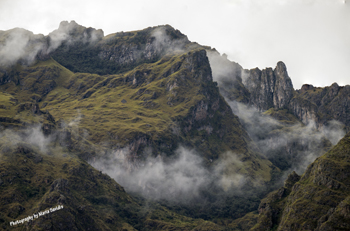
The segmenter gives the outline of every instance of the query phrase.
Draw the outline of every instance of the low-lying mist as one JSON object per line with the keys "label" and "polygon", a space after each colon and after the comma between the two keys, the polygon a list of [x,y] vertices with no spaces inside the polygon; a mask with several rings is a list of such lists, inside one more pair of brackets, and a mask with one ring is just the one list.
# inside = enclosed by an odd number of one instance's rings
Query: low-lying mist
{"label": "low-lying mist", "polygon": [[[293,171],[302,174],[310,163],[323,154],[333,145],[335,145],[345,134],[344,125],[338,121],[332,120],[325,125],[317,129],[314,121],[310,121],[308,124],[304,124],[296,118],[289,120],[293,115],[289,114],[287,110],[276,113],[284,113],[290,116],[286,121],[276,119],[267,113],[261,112],[256,108],[249,104],[249,99],[241,98],[240,94],[244,95],[248,97],[250,93],[244,88],[245,78],[247,71],[237,64],[228,60],[225,55],[220,55],[216,50],[208,50],[207,54],[212,70],[213,80],[218,82],[220,92],[231,107],[232,111],[237,115],[253,141],[258,147],[261,153],[265,155],[272,163],[288,174]],[[242,101],[232,100],[232,95]],[[227,88],[230,91],[237,91],[235,92],[227,92]]]}
{"label": "low-lying mist", "polygon": [[[19,63],[23,65],[30,65],[34,63],[38,57],[48,57],[48,55],[55,51],[63,44],[65,45],[64,49],[67,51],[75,44],[82,44],[86,47],[91,44],[95,44],[100,41],[105,36],[101,29],[97,30],[92,28],[86,28],[78,24],[74,21],[69,22],[65,21],[62,21],[57,29],[45,36],[41,34],[34,34],[26,29],[17,28],[6,31],[0,31],[0,66],[7,67]],[[144,49],[148,49],[147,54],[142,54],[146,51],[137,49],[132,51],[133,58],[140,59],[142,55],[148,56],[155,50],[158,54],[162,53],[163,55],[184,52],[186,49],[186,45],[190,43],[186,36],[179,38],[172,38],[168,35],[165,27],[158,27],[151,31],[152,43],[147,45]],[[121,56],[124,54],[116,54]]]}
{"label": "low-lying mist", "polygon": [[5,67],[13,65],[18,62],[25,65],[30,65],[37,59],[38,55],[45,56],[52,52],[64,43],[69,46],[76,42],[80,42],[86,44],[94,43],[103,38],[103,31],[101,30],[90,29],[84,31],[84,27],[80,26],[74,21],[70,21],[72,22],[62,21],[58,29],[53,31],[47,36],[40,34],[34,34],[31,32],[21,28],[17,28],[7,31],[0,31],[0,66],[5,66]]}
{"label": "low-lying mist", "polygon": [[[254,187],[249,188],[249,178],[241,174],[225,175],[225,170],[230,167],[231,173],[239,170],[243,164],[237,157],[236,153],[228,152],[224,153],[208,167],[199,153],[194,150],[180,145],[173,154],[167,157],[155,156],[150,148],[146,148],[143,156],[148,156],[145,160],[134,162],[129,159],[132,154],[128,146],[113,150],[99,149],[94,144],[90,147],[80,144],[84,142],[84,129],[79,129],[80,114],[66,123],[62,121],[58,132],[54,130],[48,135],[44,135],[41,124],[24,129],[3,129],[0,133],[0,154],[12,153],[19,147],[28,147],[28,150],[34,150],[36,158],[41,161],[42,155],[59,156],[66,157],[67,155],[79,157],[79,151],[86,152],[88,147],[95,155],[99,152],[104,154],[91,156],[89,164],[116,180],[117,183],[124,187],[127,192],[148,199],[157,201],[182,214],[207,219],[218,216],[238,217],[249,210],[256,209],[259,203],[258,193]],[[74,138],[74,150],[70,153],[69,147],[71,143]]]}
{"label": "low-lying mist", "polygon": [[337,121],[331,121],[328,126],[324,126],[318,131],[313,121],[305,125],[300,122],[298,122],[291,124],[286,124],[277,120],[270,116],[259,112],[256,108],[237,102],[230,102],[231,107],[236,115],[238,116],[252,139],[264,155],[277,166],[288,173],[294,171],[301,175],[305,171],[308,165],[312,163],[315,159],[323,154],[339,141],[345,134],[345,132],[341,123]]}
{"label": "low-lying mist", "polygon": [[0,137],[1,141],[0,144],[0,148],[2,147],[7,148],[13,146],[15,146],[20,143],[27,143],[32,145],[38,148],[42,153],[46,153],[48,150],[48,145],[52,142],[53,138],[52,136],[45,136],[42,130],[40,125],[35,125],[35,126],[28,128],[20,130],[6,129],[0,132]]}
{"label": "low-lying mist", "polygon": [[140,194],[147,198],[155,200],[165,200],[185,203],[202,197],[201,193],[206,189],[213,187],[219,188],[223,191],[224,189],[231,188],[240,189],[245,181],[245,177],[237,173],[235,177],[231,178],[224,176],[223,171],[227,164],[239,164],[233,153],[227,153],[210,168],[204,165],[203,160],[195,150],[179,146],[174,154],[170,159],[164,160],[161,156],[153,157],[150,149],[146,150],[149,157],[144,161],[138,163],[137,167],[131,166],[128,160],[128,156],[130,156],[130,152],[128,148],[119,149],[112,152],[106,157],[101,158],[88,162],[94,167],[107,174],[113,178],[127,190],[127,191]]}

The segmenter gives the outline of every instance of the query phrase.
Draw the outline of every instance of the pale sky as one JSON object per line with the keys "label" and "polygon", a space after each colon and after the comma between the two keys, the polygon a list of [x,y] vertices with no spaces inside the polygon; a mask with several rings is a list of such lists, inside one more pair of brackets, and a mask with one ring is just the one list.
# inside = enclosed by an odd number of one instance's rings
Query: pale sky
{"label": "pale sky", "polygon": [[74,20],[80,25],[101,29],[107,34],[122,31],[138,30],[152,26],[169,24],[183,33],[192,41],[215,48],[221,53],[226,53],[229,59],[238,63],[244,68],[248,69],[258,67],[262,69],[266,67],[275,67],[278,61],[283,61],[286,65],[295,88],[299,89],[304,82],[318,86],[328,86],[335,82],[341,85],[350,84],[350,4],[343,0],[197,0],[179,0],[175,1],[161,0],[126,0],[122,1],[103,0],[95,1],[57,0],[53,1],[41,0],[0,0],[0,30],[6,30],[18,27],[46,35],[57,28],[60,22],[64,20],[69,21]]}

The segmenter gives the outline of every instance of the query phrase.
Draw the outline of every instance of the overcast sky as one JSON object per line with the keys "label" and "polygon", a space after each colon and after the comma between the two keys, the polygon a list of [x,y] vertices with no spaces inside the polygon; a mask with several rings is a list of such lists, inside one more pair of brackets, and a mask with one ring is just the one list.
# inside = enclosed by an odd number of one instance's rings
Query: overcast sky
{"label": "overcast sky", "polygon": [[221,53],[226,53],[230,60],[237,62],[247,69],[257,67],[261,69],[267,67],[275,67],[278,61],[285,62],[290,76],[296,89],[300,88],[303,83],[308,83],[318,86],[326,86],[336,82],[340,85],[350,84],[350,1],[342,0],[200,0],[179,0],[175,1],[159,0],[113,0],[85,1],[67,0],[0,0],[0,30],[6,30],[16,27],[24,28],[36,33],[47,34],[57,28],[60,22],[64,20],[75,20],[78,24],[103,30],[106,35],[114,32],[136,30],[158,25],[169,24],[188,36],[189,40],[216,48]]}

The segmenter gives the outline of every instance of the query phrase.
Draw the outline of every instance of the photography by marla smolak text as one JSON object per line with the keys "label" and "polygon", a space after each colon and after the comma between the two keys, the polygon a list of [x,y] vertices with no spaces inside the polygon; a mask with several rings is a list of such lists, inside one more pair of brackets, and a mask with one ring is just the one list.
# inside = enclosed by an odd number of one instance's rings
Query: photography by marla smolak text
{"label": "photography by marla smolak text", "polygon": [[24,224],[22,223],[27,222],[35,219],[48,214],[62,209],[64,208],[63,205],[59,205],[53,208],[46,209],[45,211],[42,211],[27,217],[19,220],[13,221],[10,222],[10,226],[18,225],[19,224]]}

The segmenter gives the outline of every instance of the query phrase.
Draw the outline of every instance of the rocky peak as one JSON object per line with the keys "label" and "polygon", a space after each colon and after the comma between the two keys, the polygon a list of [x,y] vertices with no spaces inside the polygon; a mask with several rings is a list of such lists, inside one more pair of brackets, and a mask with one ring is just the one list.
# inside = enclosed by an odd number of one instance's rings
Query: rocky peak
{"label": "rocky peak", "polygon": [[310,84],[304,84],[300,90],[301,93],[303,93],[309,90],[315,89],[314,88],[314,86]]}
{"label": "rocky peak", "polygon": [[23,65],[31,64],[34,60],[37,53],[44,47],[45,41],[45,36],[41,34],[37,35],[27,30],[20,28],[16,28],[6,31],[2,31],[0,34],[0,69],[3,67],[7,67],[12,65],[16,63],[19,63]]}
{"label": "rocky peak", "polygon": [[279,61],[276,66],[275,70],[274,70],[276,75],[286,79],[290,79],[288,75],[286,65],[281,61]]}
{"label": "rocky peak", "polygon": [[274,71],[275,81],[275,87],[273,95],[273,103],[274,107],[278,109],[281,108],[286,108],[293,95],[294,88],[293,87],[292,82],[289,76],[288,77],[287,69],[284,63],[280,61],[281,62],[278,62],[276,67]]}
{"label": "rocky peak", "polygon": [[340,89],[339,85],[337,83],[333,83],[330,87],[330,94],[329,92],[330,96],[331,96],[333,97],[337,95]]}
{"label": "rocky peak", "polygon": [[108,60],[113,62],[120,66],[133,65],[144,62],[153,62],[158,60],[164,55],[177,53],[185,51],[190,43],[187,37],[179,31],[168,25],[161,25],[163,26],[150,27],[143,30],[124,33],[124,32],[113,34],[106,37],[99,45],[99,52],[98,56],[103,60]]}
{"label": "rocky peak", "polygon": [[291,80],[288,75],[287,68],[283,62],[278,62],[276,67],[274,70],[271,68],[267,68],[261,71],[257,68],[250,70],[248,75],[244,82],[243,82],[245,86],[251,94],[251,99],[250,97],[251,104],[255,105],[260,111],[265,111],[272,107],[278,109],[282,108],[286,108],[289,102],[293,96],[293,86]]}
{"label": "rocky peak", "polygon": [[47,52],[48,53],[57,49],[60,45],[65,44],[69,46],[79,42],[84,44],[89,43],[94,43],[101,40],[104,36],[104,32],[101,29],[97,30],[93,28],[87,28],[78,24],[74,21],[69,22],[67,21],[62,21],[60,24],[58,29],[53,31],[48,35],[49,45]]}

